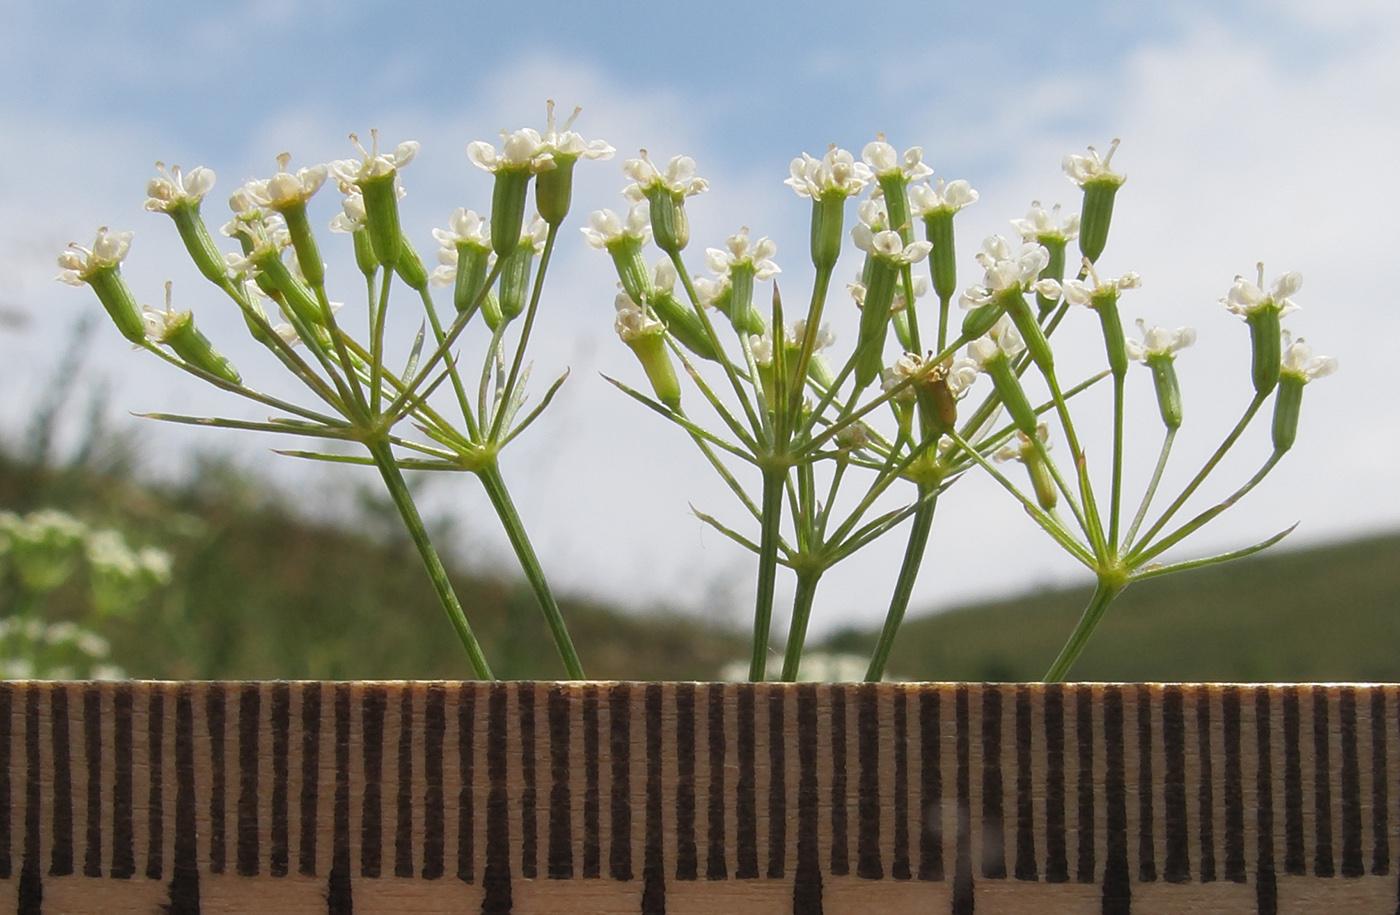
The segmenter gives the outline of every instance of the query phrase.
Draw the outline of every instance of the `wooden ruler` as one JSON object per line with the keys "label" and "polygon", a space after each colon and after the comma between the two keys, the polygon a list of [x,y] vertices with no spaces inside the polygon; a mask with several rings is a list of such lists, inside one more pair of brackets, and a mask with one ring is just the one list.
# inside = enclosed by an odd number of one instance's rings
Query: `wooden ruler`
{"label": "wooden ruler", "polygon": [[1400,695],[1394,686],[557,684],[549,683],[0,683],[0,913],[424,913],[428,912],[838,915],[842,913],[1392,913],[1400,909]]}

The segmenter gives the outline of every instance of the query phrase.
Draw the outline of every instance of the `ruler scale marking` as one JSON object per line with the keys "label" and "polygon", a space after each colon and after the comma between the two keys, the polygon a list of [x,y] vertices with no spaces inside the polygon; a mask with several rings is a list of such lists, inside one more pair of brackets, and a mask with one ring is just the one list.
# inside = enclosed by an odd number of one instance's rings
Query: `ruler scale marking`
{"label": "ruler scale marking", "polygon": [[[1400,910],[1395,861],[1397,706],[1387,687],[900,685],[127,683],[0,684],[0,829],[20,839],[0,852],[14,856],[4,910],[29,913],[98,909],[105,880],[130,881],[113,908],[156,906],[171,915],[238,910],[246,886],[251,911],[262,911],[299,877],[321,877],[318,908],[287,908],[346,915],[402,897],[406,912],[448,908],[529,915],[571,905],[607,912],[790,911],[795,915],[839,915],[854,911],[1094,910],[1115,915],[1152,911],[1288,912]],[[227,875],[206,884],[222,870],[217,825],[232,833]],[[593,839],[588,838],[590,766],[596,813]],[[457,881],[441,881],[455,852]],[[598,867],[586,874],[590,843]]]}

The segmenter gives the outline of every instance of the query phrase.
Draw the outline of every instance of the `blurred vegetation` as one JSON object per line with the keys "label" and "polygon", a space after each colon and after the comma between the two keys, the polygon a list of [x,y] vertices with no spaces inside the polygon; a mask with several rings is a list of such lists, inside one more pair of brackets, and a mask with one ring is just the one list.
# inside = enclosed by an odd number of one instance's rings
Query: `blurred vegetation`
{"label": "blurred vegetation", "polygon": [[[356,522],[337,526],[309,521],[297,511],[295,499],[219,459],[191,457],[193,471],[184,483],[156,485],[139,480],[140,452],[132,430],[108,427],[101,385],[93,385],[84,405],[76,404],[86,330],[82,324],[22,435],[0,443],[0,509],[22,514],[45,508],[65,510],[90,525],[120,530],[132,546],[165,549],[174,560],[170,585],[151,594],[126,616],[102,619],[95,627],[111,644],[111,660],[133,676],[159,678],[457,678],[470,675],[466,659],[444,618],[415,551],[377,498],[365,496]],[[1269,552],[1247,560],[1135,585],[1115,603],[1072,675],[1082,680],[1400,680],[1400,534],[1305,550]],[[907,620],[890,661],[891,674],[908,679],[1035,680],[1046,671],[1090,596],[1087,588],[1048,591]],[[747,633],[672,612],[626,613],[588,601],[560,601],[590,677],[637,679],[710,679],[729,661],[747,656]],[[551,679],[563,673],[528,586],[457,570],[453,581],[498,676]],[[89,597],[77,581],[50,594],[46,608],[54,621],[83,619]],[[873,630],[840,632],[808,650],[868,653],[877,633]],[[60,457],[53,444],[61,417],[79,414],[77,442]]]}

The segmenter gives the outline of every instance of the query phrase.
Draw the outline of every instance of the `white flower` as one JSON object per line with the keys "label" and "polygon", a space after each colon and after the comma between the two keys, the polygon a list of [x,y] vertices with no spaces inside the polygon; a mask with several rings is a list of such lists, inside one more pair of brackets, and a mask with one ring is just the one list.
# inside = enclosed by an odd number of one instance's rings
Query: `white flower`
{"label": "white flower", "polygon": [[259,206],[271,208],[279,211],[303,204],[320,189],[328,174],[328,166],[321,164],[303,168],[294,173],[286,171],[291,155],[284,152],[277,157],[279,171],[270,179],[257,179],[246,182],[242,188],[248,200]]}
{"label": "white flower", "polygon": [[616,150],[603,140],[586,141],[577,133],[570,129],[575,119],[582,109],[577,106],[561,128],[556,126],[553,100],[547,100],[547,129],[540,141],[541,156],[547,155],[552,158],[603,160],[612,158]]}
{"label": "white flower", "polygon": [[710,307],[726,293],[731,287],[731,281],[728,276],[718,279],[712,279],[697,275],[692,279],[698,301],[702,307]]}
{"label": "white flower", "polygon": [[711,272],[721,279],[730,277],[733,268],[739,264],[752,266],[756,280],[765,281],[782,271],[772,259],[778,246],[768,236],[760,237],[756,243],[750,240],[748,227],[744,227],[726,240],[726,249],[706,248],[706,263]]}
{"label": "white flower", "polygon": [[109,529],[91,532],[86,538],[85,547],[88,562],[108,573],[124,578],[133,578],[139,570],[137,556],[130,550],[119,532]]}
{"label": "white flower", "polygon": [[366,151],[355,134],[350,134],[350,139],[361,153],[361,160],[347,159],[334,161],[327,167],[340,183],[351,184],[364,180],[384,177],[396,172],[411,161],[418,153],[421,145],[415,141],[406,141],[398,145],[392,153],[379,153],[377,130],[371,130],[372,142],[370,151]]}
{"label": "white flower", "polygon": [[1269,306],[1278,306],[1281,317],[1299,309],[1289,297],[1300,289],[1302,282],[1301,274],[1296,271],[1285,273],[1274,280],[1268,293],[1264,294],[1264,268],[1261,261],[1258,266],[1258,284],[1251,283],[1240,276],[1236,276],[1234,285],[1220,302],[1231,312],[1245,319],[1254,312]]}
{"label": "white flower", "polygon": [[1196,332],[1194,328],[1183,326],[1171,331],[1159,326],[1147,327],[1144,320],[1140,318],[1135,321],[1143,337],[1142,342],[1132,338],[1125,338],[1125,345],[1128,356],[1135,360],[1146,362],[1150,359],[1166,356],[1193,345],[1196,340]]}
{"label": "white flower", "polygon": [[616,318],[614,328],[622,341],[629,342],[642,336],[664,332],[664,324],[650,316],[624,292],[619,292],[615,299]]}
{"label": "white flower", "polygon": [[358,188],[353,185],[340,184],[340,189],[345,195],[342,201],[342,212],[334,217],[329,224],[330,231],[337,233],[350,234],[367,228],[367,219],[363,197]]}
{"label": "white flower", "polygon": [[156,166],[161,175],[149,180],[147,187],[148,198],[143,207],[149,211],[168,213],[180,206],[197,205],[214,186],[216,178],[214,171],[201,166],[194,168],[186,175],[182,173],[180,167],[176,165],[167,170],[163,163],[157,161]]}
{"label": "white flower", "polygon": [[191,313],[187,311],[174,311],[171,304],[169,291],[167,288],[167,297],[165,311],[157,311],[147,306],[142,306],[142,317],[145,324],[147,337],[158,343],[166,343],[172,333],[187,323],[191,317]]}
{"label": "white flower", "polygon": [[[1013,460],[1023,461],[1037,450],[1030,437],[1023,432],[1017,431],[1015,436],[993,454],[993,460],[998,463],[1003,463]],[[1051,446],[1048,429],[1044,423],[1039,423],[1036,429],[1036,436],[1048,452]]]}
{"label": "white flower", "polygon": [[614,211],[607,209],[593,211],[589,217],[589,225],[581,229],[588,243],[595,248],[604,249],[628,237],[640,240],[643,245],[651,239],[648,206],[639,202],[630,209],[625,222]]}
{"label": "white flower", "polygon": [[980,370],[984,370],[987,363],[999,356],[1014,357],[1025,349],[1024,343],[1009,316],[1003,314],[987,334],[969,343],[967,347],[967,356]]}
{"label": "white flower", "polygon": [[172,558],[166,551],[153,547],[144,547],[137,553],[137,560],[143,571],[156,580],[167,584],[171,578],[172,566]]}
{"label": "white flower", "polygon": [[978,253],[977,260],[985,267],[984,282],[969,287],[960,298],[960,308],[971,309],[992,302],[999,293],[1015,290],[1023,291],[1037,286],[1039,273],[1049,262],[1049,251],[1039,244],[1028,243],[1013,252],[1010,243],[998,234],[984,240],[982,251]]}
{"label": "white flower", "polygon": [[873,201],[865,201],[858,210],[859,222],[852,228],[852,238],[858,247],[872,255],[902,266],[918,262],[927,256],[932,247],[932,243],[925,241],[912,242],[906,246],[898,232],[884,228],[887,217],[884,206]]}
{"label": "white flower", "polygon": [[1060,217],[1061,204],[1055,204],[1050,211],[1046,211],[1038,200],[1032,202],[1031,208],[1026,218],[1011,221],[1025,242],[1032,242],[1047,237],[1071,241],[1079,235],[1080,217],[1078,213],[1071,214],[1061,222]]}
{"label": "white flower", "polygon": [[1038,291],[1050,298],[1056,298],[1062,292],[1065,299],[1072,304],[1092,307],[1094,297],[1112,294],[1115,298],[1123,290],[1141,287],[1141,279],[1139,275],[1130,271],[1115,279],[1101,279],[1085,258],[1092,284],[1078,279],[1071,279],[1061,284],[1050,278],[1039,281],[1036,285]]}
{"label": "white flower", "polygon": [[848,197],[859,194],[874,177],[868,165],[855,161],[851,152],[832,145],[822,159],[817,160],[804,152],[800,158],[793,159],[790,164],[790,177],[783,182],[792,187],[799,196],[817,198],[838,193]]}
{"label": "white flower", "polygon": [[1125,179],[1124,175],[1111,171],[1110,164],[1114,153],[1119,146],[1120,140],[1115,138],[1112,142],[1107,155],[1101,159],[1094,146],[1088,147],[1089,157],[1070,154],[1065,156],[1062,163],[1062,168],[1067,177],[1082,188],[1088,183],[1109,183],[1121,185]]}
{"label": "white flower", "polygon": [[925,184],[911,186],[908,191],[912,216],[922,217],[938,211],[956,212],[979,200],[979,195],[966,180],[958,179],[946,184],[943,179],[939,177],[936,187]]}
{"label": "white flower", "polygon": [[553,169],[556,165],[551,150],[546,149],[541,135],[533,129],[526,127],[513,132],[501,131],[502,149],[498,151],[490,142],[474,141],[467,146],[467,156],[472,163],[489,172],[495,173],[501,170],[514,170],[529,171],[536,174]]}
{"label": "white flower", "polygon": [[116,665],[106,664],[100,664],[92,667],[89,673],[89,678],[93,680],[120,680],[126,678],[126,673],[122,668]]}
{"label": "white flower", "polygon": [[[933,174],[933,170],[922,162],[922,148],[917,146],[908,148],[901,159],[894,147],[885,141],[884,134],[877,134],[877,140],[867,144],[862,151],[862,159],[871,169],[877,179],[895,174],[902,174],[907,182],[918,181]],[[879,190],[872,192],[878,195]]]}
{"label": "white flower", "polygon": [[696,162],[689,156],[679,155],[670,159],[663,173],[650,161],[646,149],[641,149],[639,158],[625,160],[623,167],[624,174],[634,182],[623,190],[623,194],[631,201],[636,202],[646,199],[647,191],[659,187],[674,196],[688,197],[701,193],[708,189],[708,182],[704,179],[695,177]]}
{"label": "white flower", "polygon": [[118,265],[128,254],[133,232],[111,232],[105,226],[98,229],[91,249],[72,243],[59,255],[57,263],[63,269],[56,279],[69,285],[76,286],[84,285],[96,272]]}
{"label": "white flower", "polygon": [[1300,378],[1305,383],[1327,376],[1335,372],[1339,366],[1338,360],[1329,356],[1313,356],[1311,347],[1300,337],[1295,341],[1289,331],[1283,329],[1282,334],[1283,351],[1282,356],[1281,372]]}
{"label": "white flower", "polygon": [[[303,342],[294,325],[287,321],[283,321],[273,326],[272,330],[289,346],[295,347],[301,345]],[[339,312],[344,306],[344,302],[330,301],[330,307],[333,314]],[[282,317],[288,318],[286,311],[282,311]]]}

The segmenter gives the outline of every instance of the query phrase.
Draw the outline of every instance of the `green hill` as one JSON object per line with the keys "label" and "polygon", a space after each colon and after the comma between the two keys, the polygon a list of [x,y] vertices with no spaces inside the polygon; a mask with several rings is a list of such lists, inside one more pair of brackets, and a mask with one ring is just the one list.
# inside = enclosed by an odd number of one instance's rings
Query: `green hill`
{"label": "green hill", "polygon": [[[1141,583],[1129,588],[1114,604],[1071,674],[1076,680],[1331,681],[1400,681],[1400,535],[1387,535],[1303,550],[1267,552],[1241,561]],[[888,668],[904,678],[956,680],[1027,680],[1042,677],[1062,646],[1092,592],[1087,588],[1044,592],[906,620]],[[873,633],[845,632],[829,640],[828,647],[865,652],[873,642]]]}

